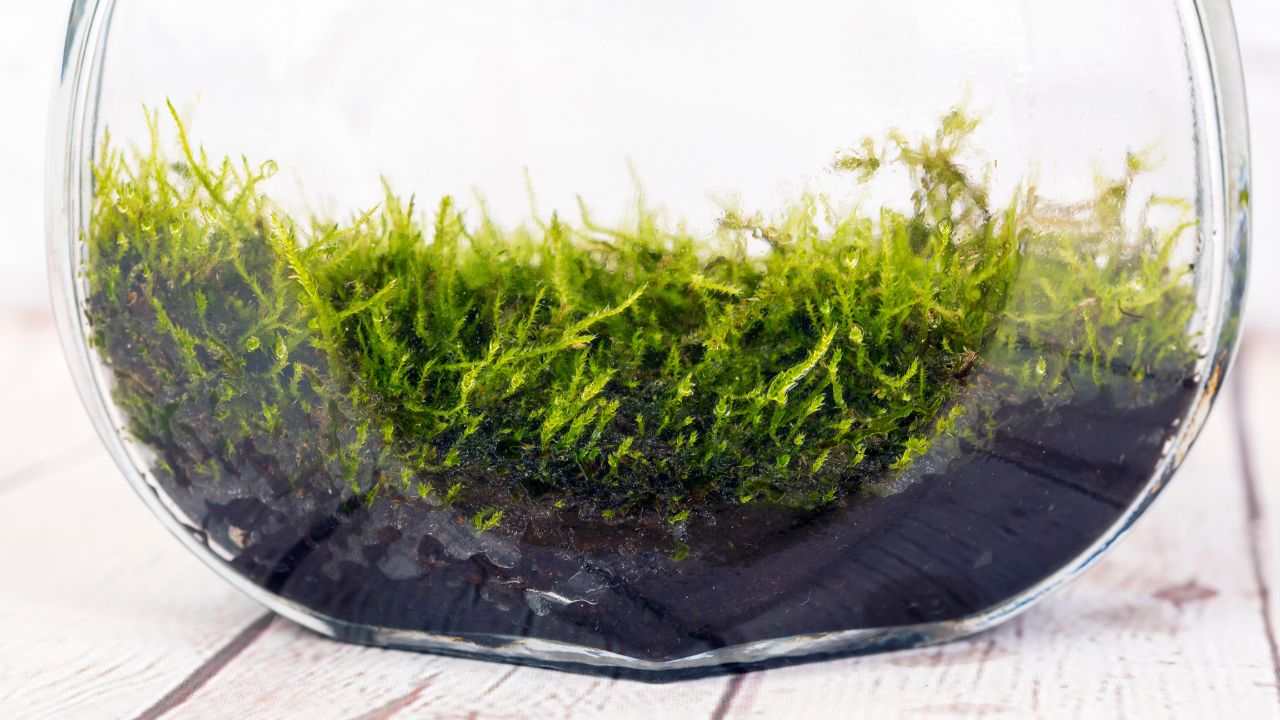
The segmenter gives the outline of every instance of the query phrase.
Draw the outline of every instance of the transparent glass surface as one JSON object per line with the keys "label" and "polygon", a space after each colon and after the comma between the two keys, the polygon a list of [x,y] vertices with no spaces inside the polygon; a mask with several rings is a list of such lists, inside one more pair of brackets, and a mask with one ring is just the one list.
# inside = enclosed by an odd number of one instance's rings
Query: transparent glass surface
{"label": "transparent glass surface", "polygon": [[1087,566],[1123,533],[1176,469],[1208,412],[1236,343],[1248,244],[1248,153],[1243,91],[1228,2],[1215,0],[812,2],[313,2],[75,2],[50,140],[49,251],[65,345],[88,409],[128,479],[177,537],[245,592],[298,623],[343,640],[660,678],[937,642],[979,631],[1014,614]]}

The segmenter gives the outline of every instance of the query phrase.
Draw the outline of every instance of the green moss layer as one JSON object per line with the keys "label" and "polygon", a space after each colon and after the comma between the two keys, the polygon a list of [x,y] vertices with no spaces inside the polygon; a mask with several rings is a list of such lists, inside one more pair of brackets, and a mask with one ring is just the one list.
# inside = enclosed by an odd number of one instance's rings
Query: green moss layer
{"label": "green moss layer", "polygon": [[909,212],[848,210],[807,194],[771,216],[727,210],[711,237],[665,225],[643,204],[625,227],[601,227],[581,208],[576,222],[558,216],[508,229],[481,213],[471,219],[447,196],[426,216],[390,190],[381,206],[343,226],[286,217],[262,192],[275,166],[208,160],[178,127],[181,155],[170,163],[154,126],[151,150],[129,156],[107,145],[96,168],[96,200],[86,243],[87,312],[133,434],[158,453],[157,471],[177,483],[266,482],[297,493],[354,491],[366,502],[398,497],[464,504],[478,529],[495,527],[511,501],[588,504],[609,515],[655,509],[676,524],[705,502],[772,502],[818,507],[907,468],[969,413],[958,400],[976,366],[995,371],[1006,394],[1054,396],[1123,378],[1136,388],[1150,375],[1185,373],[1194,360],[1187,328],[1195,306],[1191,283],[1171,257],[1186,226],[1126,232],[1123,220],[1138,159],[1123,178],[1102,182],[1096,200],[1074,208],[1050,207],[1030,189],[1006,207],[992,207],[985,184],[972,180],[958,162],[976,122],[954,111],[933,137],[911,142],[897,135],[837,156],[833,169],[860,183],[890,164],[906,169],[913,187]]}

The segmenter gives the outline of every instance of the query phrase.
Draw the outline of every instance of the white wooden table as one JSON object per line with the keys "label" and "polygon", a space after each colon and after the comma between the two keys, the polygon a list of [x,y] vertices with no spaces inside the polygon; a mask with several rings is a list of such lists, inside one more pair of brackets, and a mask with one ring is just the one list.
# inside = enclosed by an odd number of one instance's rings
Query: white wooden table
{"label": "white wooden table", "polygon": [[1083,578],[1017,619],[978,638],[940,648],[834,661],[738,676],[658,686],[497,664],[351,646],[328,641],[272,616],[223,582],[170,538],[128,487],[92,432],[73,389],[48,317],[0,313],[0,718],[303,718],[314,719],[680,717],[707,718],[824,717],[1011,718],[1033,717],[1230,718],[1280,717],[1280,655],[1275,628],[1280,619],[1280,600],[1270,590],[1280,586],[1280,335],[1251,334],[1220,405],[1177,479],[1125,542]]}

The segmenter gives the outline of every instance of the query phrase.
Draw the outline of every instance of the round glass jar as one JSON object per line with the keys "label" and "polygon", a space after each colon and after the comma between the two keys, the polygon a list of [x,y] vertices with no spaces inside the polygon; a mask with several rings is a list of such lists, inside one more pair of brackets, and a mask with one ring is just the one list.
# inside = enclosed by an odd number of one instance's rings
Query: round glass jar
{"label": "round glass jar", "polygon": [[1010,617],[1088,566],[1128,528],[1179,465],[1210,409],[1237,340],[1248,243],[1248,151],[1242,80],[1226,0],[809,2],[320,2],[77,0],[72,13],[50,143],[49,252],[64,343],[87,407],[129,481],[172,532],[221,575],[275,611],[323,634],[350,641],[664,679],[785,661],[938,642],[974,633]]}

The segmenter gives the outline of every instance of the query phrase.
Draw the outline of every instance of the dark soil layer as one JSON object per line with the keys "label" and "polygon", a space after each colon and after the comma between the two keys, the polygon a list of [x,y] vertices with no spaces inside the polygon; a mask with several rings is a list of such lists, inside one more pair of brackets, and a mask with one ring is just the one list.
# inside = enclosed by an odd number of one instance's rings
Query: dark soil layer
{"label": "dark soil layer", "polygon": [[648,660],[670,660],[717,648],[781,637],[962,619],[1000,605],[1073,561],[1112,526],[1141,494],[1192,396],[1191,382],[1152,403],[1114,402],[1104,395],[1053,409],[1033,404],[1008,407],[998,412],[999,428],[992,442],[966,449],[939,474],[928,475],[894,495],[858,499],[818,512],[803,512],[766,504],[726,505],[690,523],[682,540],[688,556],[672,562],[669,531],[579,518],[571,510],[526,523],[521,538],[475,533],[447,510],[334,498],[332,506],[293,507],[288,497],[219,499],[191,495],[191,489],[166,488],[215,544],[238,555],[231,564],[253,582],[319,613],[354,624],[444,634],[486,643],[486,636],[527,636],[597,648]]}

